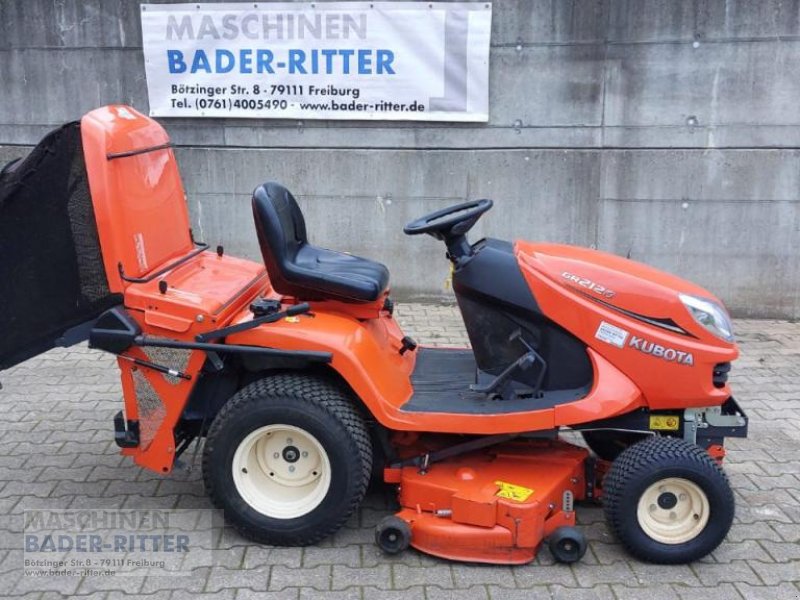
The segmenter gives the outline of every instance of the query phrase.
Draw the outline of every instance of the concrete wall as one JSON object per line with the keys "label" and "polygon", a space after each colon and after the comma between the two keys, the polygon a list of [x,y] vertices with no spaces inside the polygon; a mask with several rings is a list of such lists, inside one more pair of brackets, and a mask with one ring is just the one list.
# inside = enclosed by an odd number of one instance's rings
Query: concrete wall
{"label": "concrete wall", "polygon": [[[251,189],[266,178],[283,181],[300,197],[314,242],[377,258],[389,265],[398,297],[443,296],[447,269],[441,245],[429,238],[405,238],[400,231],[406,220],[465,197],[491,196],[497,207],[479,224],[477,234],[591,245],[638,259],[697,281],[719,294],[738,315],[800,318],[800,42],[800,0],[495,0],[490,73],[490,121],[487,125],[237,120],[163,120],[176,142],[197,232],[212,244],[223,243],[230,252],[258,256],[248,203]],[[51,127],[104,103],[123,102],[148,111],[137,0],[0,0],[0,161],[18,155]]]}

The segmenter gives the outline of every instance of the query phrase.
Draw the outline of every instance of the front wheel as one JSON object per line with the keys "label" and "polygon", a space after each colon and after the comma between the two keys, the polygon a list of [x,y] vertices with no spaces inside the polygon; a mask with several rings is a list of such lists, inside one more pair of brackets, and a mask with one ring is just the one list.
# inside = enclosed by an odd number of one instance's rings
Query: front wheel
{"label": "front wheel", "polygon": [[731,527],[734,514],[734,497],[726,476],[716,462],[700,447],[677,438],[658,437],[647,439],[624,450],[612,464],[604,483],[604,504],[607,521],[624,546],[636,557],[651,562],[665,564],[688,563],[704,557],[721,543]]}
{"label": "front wheel", "polygon": [[258,542],[279,545],[306,545],[315,543],[339,529],[359,505],[366,491],[372,464],[372,450],[367,428],[350,398],[333,384],[308,376],[289,374],[269,377],[257,381],[242,389],[227,402],[212,423],[204,448],[203,469],[206,488],[214,504],[223,509],[227,520],[243,535]]}

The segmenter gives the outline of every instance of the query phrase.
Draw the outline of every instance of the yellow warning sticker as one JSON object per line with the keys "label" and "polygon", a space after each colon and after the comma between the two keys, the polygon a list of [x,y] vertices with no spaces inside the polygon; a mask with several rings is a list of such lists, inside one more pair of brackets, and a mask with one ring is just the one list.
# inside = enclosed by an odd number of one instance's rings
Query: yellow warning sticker
{"label": "yellow warning sticker", "polygon": [[649,426],[651,430],[662,430],[675,431],[679,429],[680,420],[678,416],[670,415],[650,415],[649,420]]}
{"label": "yellow warning sticker", "polygon": [[297,316],[287,316],[285,319],[286,322],[291,323],[296,323],[300,322],[300,318]]}
{"label": "yellow warning sticker", "polygon": [[499,488],[496,494],[497,497],[508,499],[520,502],[524,502],[534,493],[533,489],[528,488],[499,480],[494,482]]}

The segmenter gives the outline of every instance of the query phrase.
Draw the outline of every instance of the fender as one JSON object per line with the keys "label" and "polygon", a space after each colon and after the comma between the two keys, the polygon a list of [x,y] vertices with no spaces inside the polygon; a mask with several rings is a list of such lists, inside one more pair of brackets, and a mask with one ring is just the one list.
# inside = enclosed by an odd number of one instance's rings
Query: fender
{"label": "fender", "polygon": [[[315,312],[286,319],[228,336],[227,343],[296,350],[308,350],[330,352],[333,356],[331,366],[349,385],[380,423],[389,427],[397,426],[391,416],[411,395],[410,375],[413,370],[416,356],[412,351],[401,355],[403,334],[396,322],[388,313],[372,319],[360,320],[340,312]],[[231,323],[243,322],[250,318],[249,310],[243,310]]]}
{"label": "fender", "polygon": [[[390,429],[404,431],[431,431],[453,433],[489,434],[532,431],[571,425],[590,418],[607,418],[644,406],[643,396],[633,382],[596,352],[589,350],[596,375],[594,385],[587,396],[577,401],[541,410],[495,415],[488,419],[485,415],[442,413],[409,413],[400,409],[413,394],[410,378],[416,359],[416,352],[399,353],[403,334],[396,322],[387,314],[375,319],[358,320],[343,314],[318,312],[311,315],[302,315],[229,336],[228,343],[266,347],[277,347],[288,350],[309,350],[330,352],[333,356],[331,366],[348,384],[379,423]],[[249,319],[249,312],[243,311],[233,322]]]}

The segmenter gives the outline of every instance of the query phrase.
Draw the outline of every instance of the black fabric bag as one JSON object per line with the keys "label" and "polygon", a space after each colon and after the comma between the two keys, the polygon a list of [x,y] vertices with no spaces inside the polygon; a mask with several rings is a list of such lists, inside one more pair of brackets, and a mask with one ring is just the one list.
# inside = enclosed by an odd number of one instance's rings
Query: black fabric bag
{"label": "black fabric bag", "polygon": [[110,293],[103,264],[82,149],[79,122],[73,122],[51,132],[24,159],[8,164],[0,174],[0,369],[7,368],[55,346],[66,330],[91,321],[106,309],[121,302],[121,296]]}

